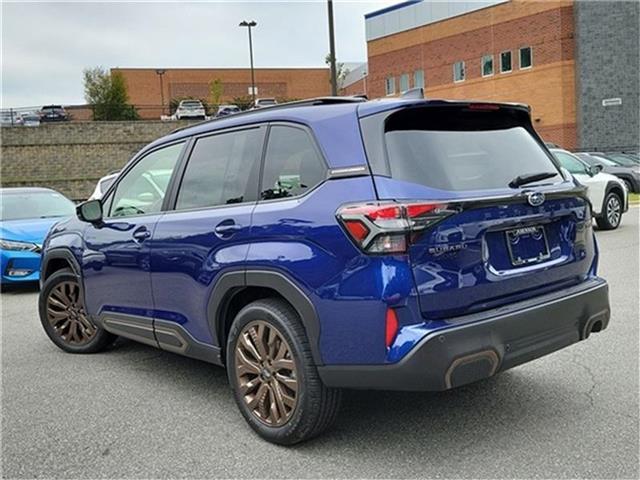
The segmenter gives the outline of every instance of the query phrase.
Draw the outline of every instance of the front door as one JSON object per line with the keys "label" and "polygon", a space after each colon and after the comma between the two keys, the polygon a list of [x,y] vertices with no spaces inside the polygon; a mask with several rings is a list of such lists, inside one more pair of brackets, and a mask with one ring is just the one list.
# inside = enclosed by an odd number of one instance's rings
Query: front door
{"label": "front door", "polygon": [[151,242],[151,282],[156,311],[155,330],[160,347],[189,355],[195,341],[200,352],[211,352],[215,357],[215,351],[205,347],[218,346],[209,326],[207,308],[215,283],[224,272],[242,269],[248,251],[252,212],[257,198],[260,159],[266,127],[256,126],[196,138],[182,175],[182,179],[174,199],[174,208],[166,212],[157,223]]}
{"label": "front door", "polygon": [[[178,159],[184,146],[183,142],[155,150],[141,158],[125,171],[103,201],[103,222],[99,225],[89,225],[85,233],[86,245],[83,254],[82,265],[87,312],[111,331],[153,344],[153,333],[151,328],[153,305],[150,281],[149,241],[157,222],[161,215],[165,193]],[[128,325],[132,320],[141,324],[140,329],[133,329]],[[105,323],[107,318],[111,325]]]}

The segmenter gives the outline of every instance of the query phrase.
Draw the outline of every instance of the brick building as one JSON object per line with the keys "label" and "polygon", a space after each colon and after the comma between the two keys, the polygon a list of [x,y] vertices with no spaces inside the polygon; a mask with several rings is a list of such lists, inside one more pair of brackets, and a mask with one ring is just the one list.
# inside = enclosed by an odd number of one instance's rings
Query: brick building
{"label": "brick building", "polygon": [[[234,97],[241,97],[249,95],[251,84],[251,74],[249,68],[173,68],[161,69],[165,72],[161,77],[156,68],[112,68],[110,72],[119,72],[124,76],[128,89],[130,103],[138,107],[138,111],[143,118],[158,118],[161,114],[161,106],[164,102],[166,114],[171,99],[189,97],[210,99],[210,82],[219,79],[222,85],[221,103],[231,102]],[[255,68],[255,78],[258,97],[270,97],[296,99],[328,95],[330,94],[330,79],[329,68]]]}
{"label": "brick building", "polygon": [[531,105],[534,125],[543,138],[569,148],[638,148],[639,115],[638,90],[638,2],[608,2],[563,0],[537,1],[511,0],[434,2],[414,0],[395,5],[366,15],[368,62],[366,79],[344,85],[345,92],[353,93],[364,88],[370,98],[392,95],[417,86],[423,86],[427,97],[525,102]]}

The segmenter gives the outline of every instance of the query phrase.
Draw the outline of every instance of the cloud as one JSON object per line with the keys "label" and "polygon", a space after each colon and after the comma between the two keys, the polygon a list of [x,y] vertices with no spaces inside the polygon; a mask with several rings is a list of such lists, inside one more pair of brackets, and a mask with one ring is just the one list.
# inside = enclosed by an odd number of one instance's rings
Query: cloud
{"label": "cloud", "polygon": [[[165,3],[151,2],[119,3],[42,2],[36,3],[2,3],[2,107],[35,106],[45,103],[83,103],[82,69],[99,65],[106,67],[214,67],[246,66],[248,62],[247,33],[237,24],[245,18],[259,22],[254,31],[254,55],[256,66],[321,66],[328,51],[327,7],[325,1],[239,2],[238,1]],[[373,1],[334,1],[337,59],[345,62],[366,60],[366,46],[364,32],[364,14],[396,2],[389,0]]]}

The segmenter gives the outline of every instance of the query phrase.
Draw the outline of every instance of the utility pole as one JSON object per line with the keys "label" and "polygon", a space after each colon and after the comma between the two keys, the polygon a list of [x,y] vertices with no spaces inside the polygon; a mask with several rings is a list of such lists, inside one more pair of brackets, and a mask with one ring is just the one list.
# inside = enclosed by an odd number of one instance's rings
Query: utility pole
{"label": "utility pole", "polygon": [[334,28],[333,9],[333,4],[332,0],[328,0],[327,6],[328,8],[329,35],[330,51],[330,58],[331,92],[332,96],[338,96],[337,81],[336,63],[335,48]]}
{"label": "utility pole", "polygon": [[166,70],[164,69],[156,69],[156,74],[159,76],[160,84],[161,99],[162,109],[161,115],[164,115],[164,97],[163,80],[163,76],[166,72]]}
{"label": "utility pole", "polygon": [[243,21],[238,25],[241,27],[248,27],[249,43],[250,58],[251,80],[251,89],[253,105],[255,106],[256,95],[256,91],[254,69],[253,55],[252,42],[252,37],[251,28],[256,26],[258,24],[254,21]]}

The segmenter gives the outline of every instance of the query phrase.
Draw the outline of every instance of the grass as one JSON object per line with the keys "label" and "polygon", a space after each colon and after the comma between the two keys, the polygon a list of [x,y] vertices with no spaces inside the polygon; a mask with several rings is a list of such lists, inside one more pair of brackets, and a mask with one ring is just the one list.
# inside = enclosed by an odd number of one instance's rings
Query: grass
{"label": "grass", "polygon": [[638,193],[630,193],[629,196],[629,203],[640,203],[640,194]]}

